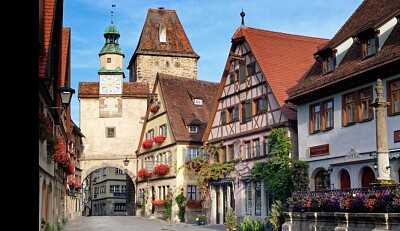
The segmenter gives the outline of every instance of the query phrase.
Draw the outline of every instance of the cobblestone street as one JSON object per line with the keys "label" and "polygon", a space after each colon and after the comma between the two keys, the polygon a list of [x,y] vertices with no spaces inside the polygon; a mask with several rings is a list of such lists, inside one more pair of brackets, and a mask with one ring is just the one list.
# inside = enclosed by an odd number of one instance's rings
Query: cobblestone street
{"label": "cobblestone street", "polygon": [[179,231],[192,230],[205,231],[218,230],[225,231],[226,227],[223,225],[210,225],[198,226],[194,224],[178,223],[170,223],[163,220],[155,219],[150,219],[141,217],[131,216],[83,216],[67,222],[65,226],[65,231],[109,231],[113,230],[124,231],[158,231],[162,230],[171,231]]}

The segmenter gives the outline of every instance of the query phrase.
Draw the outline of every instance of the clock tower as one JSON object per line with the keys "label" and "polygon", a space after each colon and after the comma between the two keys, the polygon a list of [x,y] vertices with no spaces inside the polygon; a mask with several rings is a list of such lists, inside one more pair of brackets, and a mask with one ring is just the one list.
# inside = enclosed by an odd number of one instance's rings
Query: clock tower
{"label": "clock tower", "polygon": [[99,95],[122,95],[124,74],[123,67],[123,63],[124,55],[120,47],[119,48],[118,40],[120,36],[118,28],[114,25],[111,19],[111,23],[105,30],[104,36],[105,40],[105,44],[99,54],[100,60],[100,68],[98,72],[100,80],[99,83]]}

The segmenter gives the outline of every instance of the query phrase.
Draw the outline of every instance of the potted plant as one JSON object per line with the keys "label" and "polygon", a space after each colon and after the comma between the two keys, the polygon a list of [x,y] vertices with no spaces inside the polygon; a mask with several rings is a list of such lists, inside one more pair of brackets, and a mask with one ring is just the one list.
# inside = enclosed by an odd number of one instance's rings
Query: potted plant
{"label": "potted plant", "polygon": [[236,230],[236,216],[234,210],[231,208],[230,207],[225,215],[225,221],[224,225],[226,226],[227,230],[228,231]]}
{"label": "potted plant", "polygon": [[159,107],[158,103],[155,103],[150,106],[150,110],[152,113],[156,113],[159,109]]}
{"label": "potted plant", "polygon": [[51,121],[49,117],[46,117],[44,113],[39,113],[39,137],[41,141],[42,142],[47,139],[51,132],[52,134],[53,130],[53,129]]}
{"label": "potted plant", "polygon": [[206,220],[206,216],[202,214],[198,214],[200,215],[197,215],[196,219],[197,225],[205,225]]}

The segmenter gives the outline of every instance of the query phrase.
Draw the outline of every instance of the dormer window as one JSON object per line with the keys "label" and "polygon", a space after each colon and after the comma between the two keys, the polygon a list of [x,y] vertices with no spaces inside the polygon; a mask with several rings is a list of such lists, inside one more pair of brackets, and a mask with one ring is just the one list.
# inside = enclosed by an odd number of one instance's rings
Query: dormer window
{"label": "dormer window", "polygon": [[189,133],[198,133],[198,127],[196,126],[188,126]]}
{"label": "dormer window", "polygon": [[360,58],[364,59],[374,55],[377,53],[379,45],[379,40],[378,38],[379,30],[375,30],[374,28],[369,28],[359,33],[355,36],[356,40],[356,41],[361,43],[361,51],[362,57]]}
{"label": "dormer window", "polygon": [[329,73],[335,70],[336,64],[336,49],[331,48],[333,47],[328,47],[321,50],[314,54],[314,58],[319,62],[322,62],[322,73],[325,74]]}
{"label": "dormer window", "polygon": [[167,26],[161,25],[159,27],[159,39],[160,43],[166,43],[166,27]]}
{"label": "dormer window", "polygon": [[378,43],[378,39],[374,35],[364,39],[362,42],[362,49],[363,59],[371,56],[376,54],[377,52]]}
{"label": "dormer window", "polygon": [[194,104],[197,105],[202,105],[203,104],[203,100],[198,98],[195,98],[194,100]]}
{"label": "dormer window", "polygon": [[323,69],[324,74],[334,71],[335,67],[335,59],[333,55],[332,55],[325,57],[323,61],[323,65],[324,71]]}

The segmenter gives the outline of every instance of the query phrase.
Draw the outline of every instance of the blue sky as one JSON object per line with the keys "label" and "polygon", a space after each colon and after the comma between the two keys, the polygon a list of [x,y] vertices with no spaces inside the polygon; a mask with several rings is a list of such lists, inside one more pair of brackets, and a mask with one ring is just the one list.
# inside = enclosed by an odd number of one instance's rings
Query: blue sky
{"label": "blue sky", "polygon": [[64,17],[63,26],[71,28],[71,85],[76,91],[71,103],[71,115],[74,122],[79,126],[79,101],[77,96],[79,82],[99,82],[99,77],[97,73],[100,67],[100,62],[98,54],[101,50],[105,42],[103,35],[105,28],[111,23],[111,11],[113,11],[113,21],[119,30],[121,36],[119,40],[120,47],[125,55],[124,66],[126,77],[124,81],[128,81],[128,73],[127,66],[137,45],[149,7],[153,9],[160,7],[176,11],[193,48],[200,57],[198,64],[198,79],[216,82],[220,81],[231,44],[231,37],[241,23],[240,11],[245,11],[245,26],[272,31],[331,39],[362,2],[362,0],[259,0],[232,0],[228,1],[216,0],[173,0],[157,1],[147,0],[143,1],[127,0],[64,0]]}

